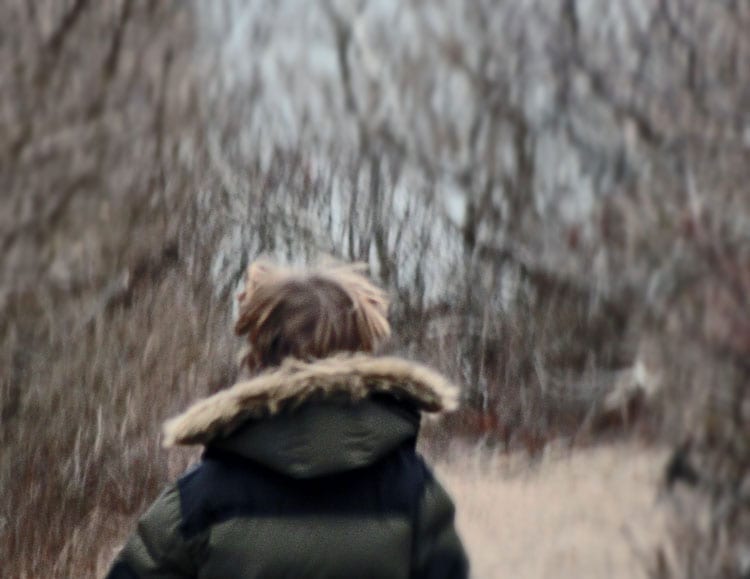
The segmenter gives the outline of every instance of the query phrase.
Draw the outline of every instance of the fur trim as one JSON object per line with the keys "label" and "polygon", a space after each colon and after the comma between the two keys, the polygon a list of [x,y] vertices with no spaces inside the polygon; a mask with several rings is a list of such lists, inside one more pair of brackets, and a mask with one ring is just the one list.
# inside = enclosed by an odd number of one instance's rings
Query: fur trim
{"label": "fur trim", "polygon": [[247,419],[273,415],[284,409],[293,408],[315,397],[327,397],[343,394],[355,401],[360,400],[372,393],[391,393],[397,397],[411,400],[422,411],[434,413],[456,409],[458,400],[458,388],[441,375],[425,366],[395,357],[380,357],[359,354],[335,356],[311,362],[288,359],[278,368],[246,381],[239,382],[227,389],[196,403],[182,414],[166,422],[163,430],[165,447],[179,445],[204,444],[216,437],[229,434]]}

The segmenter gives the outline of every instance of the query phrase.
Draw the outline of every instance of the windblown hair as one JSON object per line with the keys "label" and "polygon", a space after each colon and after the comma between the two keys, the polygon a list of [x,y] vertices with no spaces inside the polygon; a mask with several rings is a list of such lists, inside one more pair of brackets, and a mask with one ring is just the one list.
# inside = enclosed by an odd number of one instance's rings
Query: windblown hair
{"label": "windblown hair", "polygon": [[236,335],[247,335],[248,347],[241,361],[253,372],[280,365],[284,359],[290,357],[302,360],[322,359],[338,352],[371,352],[391,334],[387,314],[388,301],[384,291],[377,287],[362,274],[363,265],[331,263],[304,270],[280,267],[264,259],[250,265],[246,273],[245,288],[238,296],[239,313],[235,328]]}

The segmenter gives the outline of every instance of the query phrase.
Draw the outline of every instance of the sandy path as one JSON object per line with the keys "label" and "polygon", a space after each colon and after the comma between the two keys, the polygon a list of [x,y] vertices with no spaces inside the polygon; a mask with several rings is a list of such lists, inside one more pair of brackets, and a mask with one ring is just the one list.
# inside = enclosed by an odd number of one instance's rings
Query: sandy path
{"label": "sandy path", "polygon": [[634,444],[618,444],[568,453],[550,453],[533,467],[521,456],[497,456],[481,458],[476,451],[454,452],[451,460],[438,463],[435,469],[457,502],[458,524],[472,561],[473,577],[480,579],[508,578],[531,579],[561,578],[592,579],[612,578],[637,579],[645,576],[646,558],[663,535],[663,514],[656,498],[656,487],[666,454],[657,450],[646,450]]}

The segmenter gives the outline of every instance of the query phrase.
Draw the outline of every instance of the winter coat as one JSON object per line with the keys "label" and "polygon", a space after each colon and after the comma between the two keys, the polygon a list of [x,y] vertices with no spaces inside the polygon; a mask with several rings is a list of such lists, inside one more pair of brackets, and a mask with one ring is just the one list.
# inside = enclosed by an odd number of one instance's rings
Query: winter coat
{"label": "winter coat", "polygon": [[456,389],[430,369],[399,359],[359,355],[334,357],[310,363],[289,360],[277,369],[232,387],[198,403],[165,426],[165,444],[205,444],[202,461],[165,490],[139,522],[136,530],[112,565],[108,578],[324,578],[433,578],[460,579],[468,576],[468,562],[454,526],[454,507],[448,495],[415,450],[421,411],[438,412],[455,404]]}

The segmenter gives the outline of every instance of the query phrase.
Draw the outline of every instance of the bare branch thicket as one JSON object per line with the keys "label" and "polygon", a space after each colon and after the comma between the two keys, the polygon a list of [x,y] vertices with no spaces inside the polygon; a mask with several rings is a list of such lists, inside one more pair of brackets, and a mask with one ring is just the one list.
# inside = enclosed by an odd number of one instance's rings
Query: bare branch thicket
{"label": "bare branch thicket", "polygon": [[[5,449],[0,458],[0,548],[4,575],[16,577],[55,576],[100,576],[119,540],[128,532],[129,522],[188,460],[186,455],[167,456],[158,446],[158,425],[180,403],[231,379],[232,363],[225,311],[213,301],[209,270],[214,233],[201,228],[194,194],[205,152],[201,146],[196,76],[190,57],[194,34],[191,7],[175,2],[157,4],[128,0],[102,4],[76,0],[68,2],[7,2],[0,9],[0,32],[4,47],[0,55],[0,182],[4,194],[0,195],[0,360],[7,371],[0,375],[0,441]],[[216,349],[229,350],[226,357],[214,354]]]}
{"label": "bare branch thicket", "polygon": [[[540,375],[555,383],[556,397],[567,379],[591,364],[591,347],[601,345],[600,364],[616,364],[628,356],[610,339],[623,331],[623,308],[602,297],[599,318],[583,315],[596,291],[583,279],[554,270],[551,258],[540,250],[561,227],[539,215],[540,149],[548,121],[537,119],[525,108],[535,81],[524,76],[542,56],[532,53],[535,36],[550,33],[523,25],[534,12],[521,14],[511,6],[475,8],[439,5],[437,25],[417,3],[398,8],[392,18],[404,21],[393,29],[374,8],[327,3],[319,10],[317,24],[327,35],[326,50],[332,65],[315,75],[317,62],[309,62],[310,74],[299,73],[302,63],[286,76],[289,45],[250,35],[242,56],[257,55],[246,76],[230,94],[253,86],[254,110],[268,110],[267,116],[254,113],[245,124],[230,122],[241,109],[228,116],[219,108],[229,97],[208,98],[210,142],[217,142],[213,159],[228,222],[235,213],[249,218],[235,226],[218,261],[220,286],[237,279],[243,260],[232,259],[231,254],[266,252],[292,256],[315,250],[368,260],[397,297],[397,318],[405,327],[422,328],[402,345],[417,354],[453,349],[454,355],[440,356],[447,370],[469,384],[468,398],[506,419],[542,426],[556,408],[545,409]],[[232,21],[246,21],[245,12],[259,18],[252,4],[235,3]],[[276,120],[289,109],[283,120],[298,133],[290,143]],[[518,408],[520,389],[526,400],[537,399],[533,413]],[[425,335],[440,335],[439,349],[420,343]],[[438,317],[426,318],[451,301],[460,305]],[[591,320],[572,341],[569,328],[581,328],[580,319]],[[283,22],[268,22],[267,26],[281,38]],[[527,322],[531,311],[544,314],[534,325]],[[553,303],[569,303],[565,317]],[[554,33],[557,20],[546,25]],[[236,67],[239,57],[225,66]],[[304,62],[305,54],[293,53]]]}

